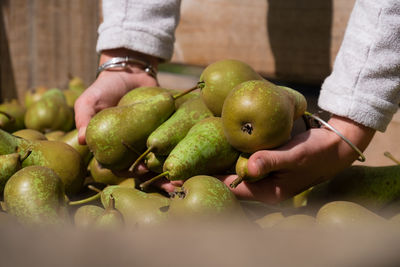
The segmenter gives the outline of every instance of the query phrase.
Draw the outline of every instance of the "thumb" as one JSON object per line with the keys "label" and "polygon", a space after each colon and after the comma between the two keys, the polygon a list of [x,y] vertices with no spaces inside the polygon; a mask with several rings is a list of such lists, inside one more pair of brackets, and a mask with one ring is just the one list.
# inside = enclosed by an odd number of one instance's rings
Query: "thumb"
{"label": "thumb", "polygon": [[288,167],[290,163],[290,155],[287,151],[267,150],[258,151],[251,155],[248,161],[248,169],[249,175],[256,177],[262,176],[266,175],[271,172],[280,170]]}

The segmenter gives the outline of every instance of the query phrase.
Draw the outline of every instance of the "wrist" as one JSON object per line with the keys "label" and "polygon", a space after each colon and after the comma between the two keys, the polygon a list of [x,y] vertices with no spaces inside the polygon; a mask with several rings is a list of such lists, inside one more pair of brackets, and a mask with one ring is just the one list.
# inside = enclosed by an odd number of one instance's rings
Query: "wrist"
{"label": "wrist", "polygon": [[[333,115],[331,119],[327,122],[336,129],[353,144],[361,151],[365,150],[371,141],[376,131],[373,129],[366,126],[360,124],[350,119],[341,116]],[[339,152],[354,156],[356,159],[359,155],[343,140],[337,135],[338,141]]]}

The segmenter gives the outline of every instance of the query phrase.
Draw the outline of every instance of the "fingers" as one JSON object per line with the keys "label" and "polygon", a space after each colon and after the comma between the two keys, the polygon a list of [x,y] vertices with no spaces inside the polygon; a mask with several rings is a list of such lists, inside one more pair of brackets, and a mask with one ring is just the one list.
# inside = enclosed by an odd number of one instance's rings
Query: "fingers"
{"label": "fingers", "polygon": [[268,150],[262,150],[258,151],[251,155],[248,162],[248,170],[250,175],[256,177],[266,175],[271,172],[283,169],[288,168],[293,161],[290,151],[282,151],[278,150],[274,151]]}
{"label": "fingers", "polygon": [[78,130],[78,140],[79,144],[84,145],[86,144],[85,138],[85,134],[87,126],[91,118],[94,116],[95,112],[94,108],[94,104],[91,103],[90,96],[89,97],[84,93],[79,97],[75,103],[74,109],[75,111],[75,119],[76,127]]}

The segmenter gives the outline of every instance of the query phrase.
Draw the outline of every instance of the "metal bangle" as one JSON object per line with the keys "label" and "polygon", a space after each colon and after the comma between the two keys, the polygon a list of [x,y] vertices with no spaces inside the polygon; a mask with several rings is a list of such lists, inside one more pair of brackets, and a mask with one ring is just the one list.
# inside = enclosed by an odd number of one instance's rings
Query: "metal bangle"
{"label": "metal bangle", "polygon": [[132,64],[134,65],[138,65],[143,68],[144,71],[148,74],[154,78],[156,78],[157,73],[153,66],[150,64],[146,62],[132,57],[127,56],[125,57],[116,57],[112,58],[97,68],[96,78],[102,71],[115,68],[119,68],[126,69],[128,65]]}
{"label": "metal bangle", "polygon": [[356,152],[357,152],[359,156],[357,160],[361,162],[364,162],[366,159],[363,153],[349,140],[344,136],[336,129],[332,126],[320,118],[311,113],[306,111],[305,114],[306,115],[311,117],[319,122],[334,132],[344,141]]}

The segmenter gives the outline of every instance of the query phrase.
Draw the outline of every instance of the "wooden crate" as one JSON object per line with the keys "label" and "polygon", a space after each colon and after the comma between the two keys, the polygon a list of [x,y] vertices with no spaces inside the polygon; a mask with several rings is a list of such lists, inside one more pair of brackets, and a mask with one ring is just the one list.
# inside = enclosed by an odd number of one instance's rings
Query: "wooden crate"
{"label": "wooden crate", "polygon": [[[334,59],[343,37],[348,18],[354,4],[354,0],[190,0],[182,0],[180,24],[177,29],[175,48],[172,62],[177,63],[205,66],[219,59],[232,58],[243,60],[268,77],[286,81],[313,84],[320,84],[329,73]],[[22,97],[24,91],[32,87],[43,85],[50,87],[61,87],[66,85],[69,74],[81,76],[88,85],[94,80],[98,60],[95,48],[97,37],[97,28],[100,22],[100,0],[1,0],[0,27],[0,98]]]}
{"label": "wooden crate", "polygon": [[1,60],[0,89],[2,99],[7,98],[22,97],[25,90],[29,88],[41,85],[49,87],[62,87],[67,85],[69,75],[77,75],[82,77],[88,84],[94,80],[98,59],[95,50],[100,13],[98,0],[1,0],[0,34],[1,52],[0,56]]}

